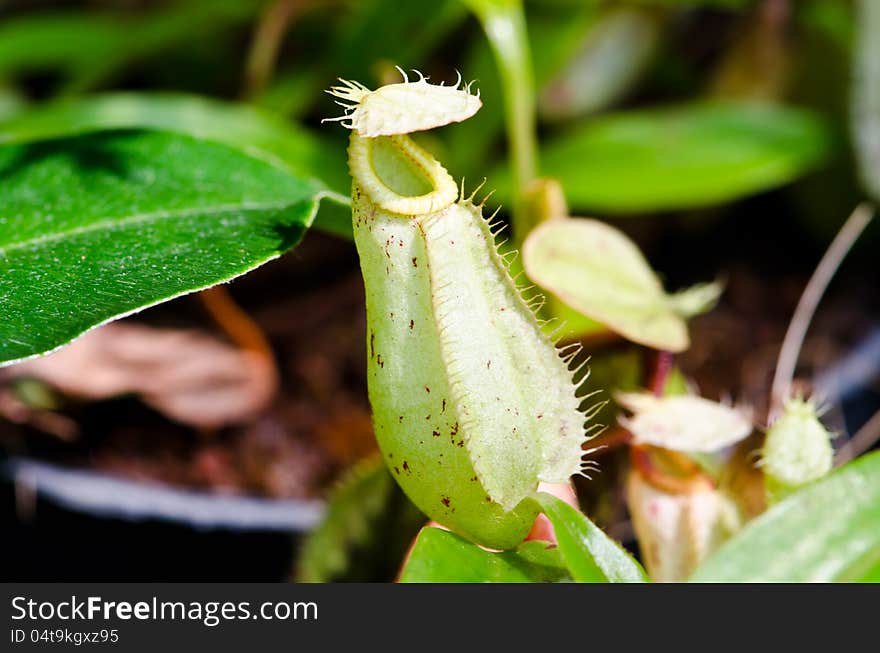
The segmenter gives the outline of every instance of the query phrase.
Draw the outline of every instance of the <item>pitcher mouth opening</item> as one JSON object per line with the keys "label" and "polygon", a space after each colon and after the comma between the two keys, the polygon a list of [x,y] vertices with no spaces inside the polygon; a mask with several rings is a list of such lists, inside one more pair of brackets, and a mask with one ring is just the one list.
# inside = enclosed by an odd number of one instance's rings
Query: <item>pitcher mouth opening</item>
{"label": "pitcher mouth opening", "polygon": [[441,164],[407,135],[382,136],[373,138],[362,137],[352,133],[349,151],[349,165],[352,176],[374,204],[389,212],[411,216],[436,212],[453,204],[458,199],[458,189],[453,179]]}

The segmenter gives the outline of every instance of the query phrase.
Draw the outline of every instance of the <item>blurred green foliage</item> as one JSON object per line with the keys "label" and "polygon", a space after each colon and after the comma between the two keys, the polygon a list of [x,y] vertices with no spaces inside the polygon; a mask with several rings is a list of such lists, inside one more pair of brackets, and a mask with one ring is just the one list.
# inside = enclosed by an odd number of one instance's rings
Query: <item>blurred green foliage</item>
{"label": "blurred green foliage", "polygon": [[[814,66],[804,69],[798,55],[820,35],[848,51],[854,29],[851,2],[811,0],[787,8],[772,56],[794,58],[782,90],[761,107],[706,102],[712,79],[731,57],[742,56],[737,37],[767,19],[755,0],[651,0],[608,2],[561,0],[532,0],[525,3],[530,63],[537,91],[549,123],[539,131],[538,173],[560,178],[572,208],[607,214],[668,212],[700,206],[728,204],[746,196],[784,186],[815,169],[839,176],[846,167],[846,130],[839,127],[840,114],[831,113]],[[337,76],[358,79],[372,86],[397,79],[394,65],[421,70],[438,80],[453,80],[456,69],[479,86],[485,106],[475,118],[424,139],[456,176],[476,180],[486,176],[507,208],[516,202],[506,169],[509,159],[504,137],[504,87],[487,40],[466,2],[446,0],[432,4],[429,17],[419,4],[376,0],[291,1],[287,0],[142,0],[135,2],[12,2],[0,24],[0,120],[23,111],[29,102],[43,102],[99,90],[196,92],[226,99],[244,98],[285,120],[296,120],[303,132],[317,128],[319,119],[338,113],[322,92]],[[344,190],[346,174],[342,157],[321,157],[321,151],[339,152],[344,133],[326,128],[313,138],[316,175],[336,190]],[[274,30],[278,45],[263,87],[246,88],[248,54],[268,32],[259,28],[273,15],[285,18]],[[836,224],[849,207],[835,206],[827,219]],[[761,85],[761,70],[755,69],[754,85]],[[651,32],[630,31],[637,22]],[[742,101],[751,99],[749,88],[742,88]],[[582,97],[581,86],[594,91]],[[841,192],[840,204],[851,197]]]}

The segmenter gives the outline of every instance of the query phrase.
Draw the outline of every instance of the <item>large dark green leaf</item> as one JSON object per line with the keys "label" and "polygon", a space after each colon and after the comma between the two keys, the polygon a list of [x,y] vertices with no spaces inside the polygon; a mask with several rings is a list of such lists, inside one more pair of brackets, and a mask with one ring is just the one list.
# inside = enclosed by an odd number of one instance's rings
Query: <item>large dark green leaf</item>
{"label": "large dark green leaf", "polygon": [[647,576],[641,566],[616,542],[610,538],[584,515],[557,497],[546,493],[538,493],[538,499],[544,512],[553,525],[559,548],[565,563],[575,581],[591,583],[600,582],[627,583],[648,581]]}
{"label": "large dark green leaf", "polygon": [[795,582],[880,581],[880,451],[851,462],[824,479],[791,495],[748,525],[735,537],[726,543],[697,569],[691,580],[707,582]]}
{"label": "large dark green leaf", "polygon": [[156,303],[233,278],[277,256],[295,246],[310,223],[323,189],[310,181],[224,145],[196,140],[190,136],[154,131],[115,131],[26,144],[6,145],[0,152],[0,361],[8,362],[54,349],[96,325]]}
{"label": "large dark green leaf", "polygon": [[350,212],[347,208],[349,180],[343,147],[328,146],[309,132],[286,123],[269,114],[247,105],[223,102],[192,95],[171,94],[109,93],[46,105],[18,115],[12,120],[0,125],[0,143],[22,143],[116,128],[146,128],[173,131],[236,147],[251,156],[262,158],[272,165],[303,178],[309,178],[311,184],[333,190],[327,197],[346,207],[332,212],[329,205],[322,209],[316,225],[332,233],[351,236]]}
{"label": "large dark green leaf", "polygon": [[[555,136],[543,145],[541,156],[542,174],[560,179],[569,202],[576,209],[624,213],[692,208],[726,202],[790,182],[822,161],[829,149],[829,136],[823,123],[809,111],[772,105],[736,103],[700,103],[677,108],[655,109],[598,117],[569,132]],[[491,185],[498,185],[502,197],[510,191],[508,177],[500,171],[489,179]]]}
{"label": "large dark green leaf", "polygon": [[465,583],[500,582],[505,583],[539,582],[557,582],[569,578],[558,549],[548,547],[548,543],[535,541],[524,543],[515,551],[497,553],[485,550],[459,536],[438,528],[424,528],[419,535],[400,578],[400,582],[419,583],[440,583],[444,582]]}

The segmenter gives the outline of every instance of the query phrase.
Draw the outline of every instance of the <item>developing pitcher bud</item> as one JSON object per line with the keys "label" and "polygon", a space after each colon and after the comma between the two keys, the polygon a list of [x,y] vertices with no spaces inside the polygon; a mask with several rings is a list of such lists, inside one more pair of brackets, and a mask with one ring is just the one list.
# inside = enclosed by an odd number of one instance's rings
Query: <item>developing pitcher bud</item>
{"label": "developing pitcher bud", "polygon": [[655,487],[637,471],[630,471],[626,486],[627,501],[645,566],[653,580],[657,582],[683,582],[700,563],[739,528],[739,517],[736,506],[725,494],[707,484],[696,486],[686,493],[674,494]]}
{"label": "developing pitcher bud", "polygon": [[615,397],[620,405],[633,413],[631,417],[620,417],[621,424],[632,433],[635,443],[652,445],[682,452],[715,452],[742,440],[752,432],[751,412],[744,408],[737,409],[693,395],[677,395],[665,397],[656,397],[649,393],[617,393]]}
{"label": "developing pitcher bud", "polygon": [[832,437],[819,420],[815,406],[809,401],[797,397],[786,402],[782,416],[771,425],[766,435],[761,464],[765,475],[765,486],[770,504],[778,501],[791,492],[824,476],[831,470],[833,459]]}
{"label": "developing pitcher bud", "polygon": [[[392,474],[413,502],[431,518],[480,544],[495,548],[513,548],[526,536],[540,508],[532,498],[540,481],[562,482],[581,470],[584,422],[568,362],[543,333],[528,301],[521,296],[496,249],[492,227],[472,200],[459,195],[455,183],[443,167],[399,130],[421,128],[422,123],[407,127],[405,114],[401,124],[389,126],[394,136],[365,137],[354,119],[348,160],[353,180],[353,228],[366,290],[368,379],[376,438]],[[423,84],[421,113],[436,111],[443,104],[432,103],[433,95],[450,89]],[[371,120],[390,125],[403,112],[420,108],[410,105]]]}

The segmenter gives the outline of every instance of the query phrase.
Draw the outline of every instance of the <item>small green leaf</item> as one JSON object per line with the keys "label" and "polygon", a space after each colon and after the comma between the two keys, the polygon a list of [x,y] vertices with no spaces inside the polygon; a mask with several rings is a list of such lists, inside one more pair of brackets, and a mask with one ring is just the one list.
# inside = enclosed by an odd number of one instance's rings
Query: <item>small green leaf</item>
{"label": "small green leaf", "polygon": [[119,128],[155,129],[176,132],[234,147],[251,156],[265,159],[269,163],[300,177],[309,179],[311,184],[333,191],[326,195],[335,204],[343,204],[346,210],[332,212],[329,205],[321,209],[316,226],[338,235],[351,236],[351,222],[348,197],[350,184],[344,157],[339,155],[336,148],[324,144],[322,140],[302,129],[288,124],[269,114],[247,105],[224,102],[187,94],[171,94],[107,93],[74,100],[63,101],[32,109],[0,125],[0,143],[22,143]]}
{"label": "small green leaf", "polygon": [[659,280],[635,244],[620,231],[604,223],[589,219],[576,218],[551,220],[540,225],[529,234],[523,247],[523,260],[528,277],[573,308],[633,341],[659,349],[678,352],[688,348],[689,340],[686,324],[666,294]]}
{"label": "small green leaf", "polygon": [[579,582],[610,582],[614,583],[637,582],[646,582],[648,578],[641,566],[616,542],[610,538],[584,515],[557,497],[546,493],[538,493],[537,499],[546,515],[553,525],[561,554],[574,579]]}
{"label": "small green leaf", "polygon": [[[546,141],[541,152],[542,174],[560,179],[570,204],[576,209],[624,213],[685,209],[723,203],[791,182],[821,162],[830,150],[828,129],[816,115],[805,110],[766,104],[740,103],[699,103],[676,108],[655,109],[598,117]],[[496,186],[502,201],[510,197],[510,181],[504,172],[489,176],[490,184]]]}
{"label": "small green leaf", "polygon": [[311,533],[303,545],[299,558],[296,580],[300,582],[332,582],[350,566],[351,550],[369,538],[371,521],[379,514],[393,485],[393,481],[380,458],[374,458],[354,467],[341,481],[329,497],[327,513],[320,526]]}
{"label": "small green leaf", "polygon": [[723,291],[723,283],[717,282],[700,283],[668,296],[668,303],[671,309],[683,317],[688,318],[708,312],[716,305]]}
{"label": "small green leaf", "polygon": [[325,519],[307,538],[298,557],[296,581],[303,582],[373,581],[390,579],[395,576],[401,559],[426,519],[406,498],[394,482],[380,456],[362,460],[349,471],[329,496]]}
{"label": "small green leaf", "polygon": [[844,466],[827,477],[792,494],[746,526],[739,534],[725,544],[698,568],[691,580],[701,582],[845,582],[876,580],[880,566],[880,451],[862,457]]}
{"label": "small green leaf", "polygon": [[0,174],[3,191],[0,195],[0,361],[7,363],[57,348],[90,328],[157,303],[234,278],[296,246],[312,219],[318,200],[325,192],[321,187],[262,160],[225,146],[167,132],[118,131],[33,143],[0,147]]}
{"label": "small green leaf", "polygon": [[569,578],[559,550],[548,546],[546,542],[533,541],[522,544],[514,551],[497,553],[485,550],[461,537],[445,530],[427,527],[419,535],[400,578],[401,583],[474,583],[481,582],[522,583],[559,582]]}

